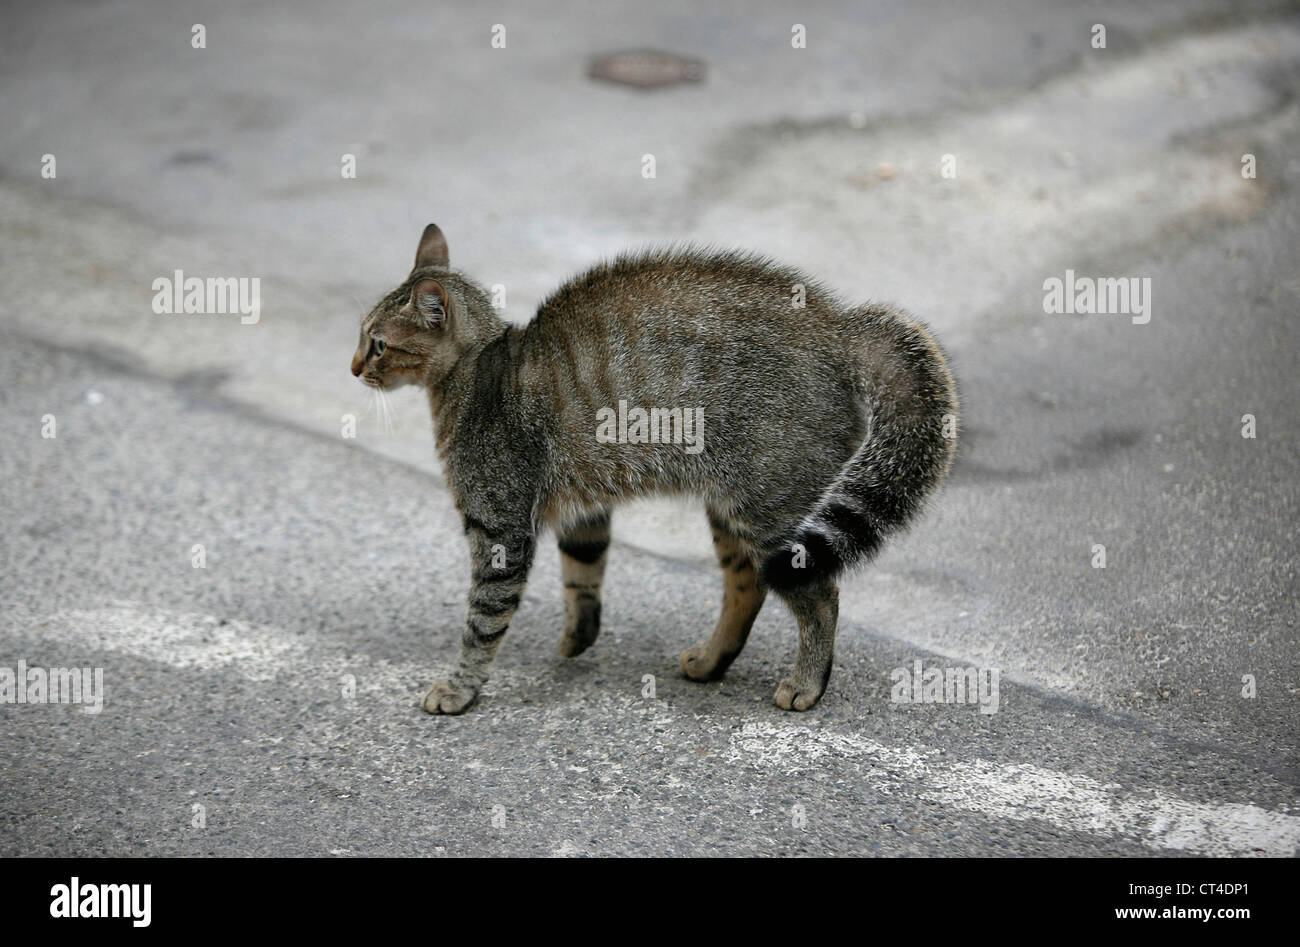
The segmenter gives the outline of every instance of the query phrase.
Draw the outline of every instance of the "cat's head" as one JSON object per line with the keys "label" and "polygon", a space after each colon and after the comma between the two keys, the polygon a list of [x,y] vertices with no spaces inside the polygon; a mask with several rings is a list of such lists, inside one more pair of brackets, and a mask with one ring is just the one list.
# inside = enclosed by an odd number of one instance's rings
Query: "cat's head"
{"label": "cat's head", "polygon": [[450,269],[448,244],[441,230],[432,222],[425,228],[417,250],[414,266],[404,282],[378,302],[362,320],[359,344],[351,362],[351,372],[369,386],[390,391],[410,383],[430,388],[441,384],[466,347],[487,340],[502,324],[492,311],[486,295],[476,284]]}

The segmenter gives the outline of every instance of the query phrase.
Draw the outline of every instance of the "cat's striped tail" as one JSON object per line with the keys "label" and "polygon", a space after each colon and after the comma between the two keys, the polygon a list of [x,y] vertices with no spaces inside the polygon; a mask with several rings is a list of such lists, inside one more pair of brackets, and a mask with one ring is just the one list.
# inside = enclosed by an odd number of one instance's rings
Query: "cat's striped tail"
{"label": "cat's striped tail", "polygon": [[763,563],[761,576],[774,591],[793,590],[868,562],[878,551],[887,536],[905,526],[946,473],[955,451],[957,399],[955,384],[941,349],[924,327],[891,310],[873,305],[853,311],[864,320],[864,407],[869,419],[867,436],[822,495],[817,505]]}

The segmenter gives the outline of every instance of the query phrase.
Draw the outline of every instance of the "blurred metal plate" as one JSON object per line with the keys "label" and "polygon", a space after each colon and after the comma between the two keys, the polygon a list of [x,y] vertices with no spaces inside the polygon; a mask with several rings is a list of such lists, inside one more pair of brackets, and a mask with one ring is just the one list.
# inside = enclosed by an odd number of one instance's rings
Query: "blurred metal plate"
{"label": "blurred metal plate", "polygon": [[641,88],[653,88],[703,80],[705,73],[704,62],[660,51],[650,50],[629,50],[596,58],[589,64],[588,77]]}

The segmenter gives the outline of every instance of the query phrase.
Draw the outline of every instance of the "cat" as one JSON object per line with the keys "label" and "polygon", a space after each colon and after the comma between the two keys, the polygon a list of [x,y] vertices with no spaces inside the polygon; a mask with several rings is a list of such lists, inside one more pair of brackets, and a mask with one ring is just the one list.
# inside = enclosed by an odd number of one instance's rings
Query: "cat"
{"label": "cat", "polygon": [[410,275],[365,315],[351,369],[366,385],[387,390],[411,383],[427,390],[439,459],[468,540],[472,580],[458,663],[450,678],[433,685],[421,703],[430,714],[459,714],[473,704],[520,599],[541,531],[549,527],[557,534],[564,590],[564,624],[558,651],[571,658],[593,645],[601,627],[601,590],[610,539],[610,508],[621,500],[653,494],[690,495],[704,501],[724,582],[723,611],[708,642],[683,652],[678,669],[694,681],[718,680],[740,652],[770,589],[786,602],[798,625],[799,644],[793,675],[778,682],[774,702],[785,710],[808,710],[823,696],[830,675],[838,613],[837,576],[873,557],[885,538],[909,522],[950,467],[956,444],[957,392],[945,356],[923,324],[880,304],[846,307],[816,281],[752,254],[681,248],[618,256],[567,282],[546,299],[529,325],[513,327],[499,317],[484,289],[450,266],[447,239],[432,223],[423,232]]}

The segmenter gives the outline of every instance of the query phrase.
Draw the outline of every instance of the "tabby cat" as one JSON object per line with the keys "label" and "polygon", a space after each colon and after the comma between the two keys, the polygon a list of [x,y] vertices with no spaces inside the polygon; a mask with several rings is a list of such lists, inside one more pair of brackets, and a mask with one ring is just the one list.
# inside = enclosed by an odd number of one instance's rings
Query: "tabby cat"
{"label": "tabby cat", "polygon": [[572,279],[549,297],[526,327],[505,324],[481,287],[449,266],[448,244],[437,225],[425,228],[410,275],[364,317],[351,371],[368,385],[386,390],[414,383],[428,391],[439,458],[469,541],[472,581],[458,664],[448,680],[434,684],[422,701],[428,713],[461,714],[475,700],[520,598],[542,529],[552,527],[558,538],[566,603],[560,654],[578,656],[598,637],[612,504],[640,495],[675,494],[699,497],[707,511],[724,584],[722,613],[709,641],[682,653],[679,670],[697,682],[720,678],[739,653],[770,589],[785,601],[798,624],[799,642],[795,669],[774,691],[778,707],[803,711],[815,705],[828,685],[838,613],[837,575],[873,557],[887,535],[905,525],[949,468],[954,451],[957,401],[954,382],[940,348],[921,324],[883,305],[845,306],[815,282],[791,269],[742,253],[676,249],[621,256]]}

